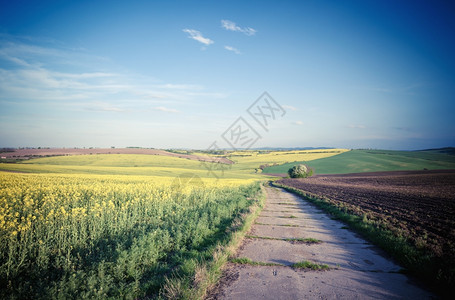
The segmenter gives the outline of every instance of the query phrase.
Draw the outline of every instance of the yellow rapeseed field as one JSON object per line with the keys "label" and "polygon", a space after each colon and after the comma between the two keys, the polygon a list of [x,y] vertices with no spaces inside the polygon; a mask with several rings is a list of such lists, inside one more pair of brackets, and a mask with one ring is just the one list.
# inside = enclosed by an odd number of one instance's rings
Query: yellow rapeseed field
{"label": "yellow rapeseed field", "polygon": [[[158,292],[165,278],[163,274],[168,267],[150,274],[150,270],[169,263],[168,253],[183,253],[199,247],[203,241],[228,224],[224,220],[232,219],[251,204],[249,198],[258,191],[251,180],[203,178],[72,174],[21,174],[0,172],[0,275],[2,279],[0,289],[0,298],[88,298],[121,297],[132,298],[143,297],[148,293]],[[149,291],[140,284],[145,276],[157,285]],[[124,284],[123,290],[117,287]]]}
{"label": "yellow rapeseed field", "polygon": [[252,151],[239,151],[232,153],[231,157],[234,161],[238,161],[240,163],[255,163],[259,164],[272,163],[276,163],[281,164],[289,162],[300,161],[309,161],[317,159],[333,156],[350,150],[346,149],[319,149],[315,150],[306,150],[284,151],[272,151],[268,152]]}
{"label": "yellow rapeseed field", "polygon": [[217,164],[214,173],[201,162],[172,157],[137,155],[103,155],[41,158],[14,164],[0,164],[0,169],[15,172],[0,172],[0,299],[42,298],[127,298],[131,299],[156,296],[161,293],[166,276],[172,271],[177,276],[191,276],[197,267],[197,262],[207,258],[219,242],[226,239],[227,229],[234,220],[247,211],[260,189],[258,182],[265,179],[254,171],[263,163],[306,160],[338,154],[341,150],[324,153],[271,152],[266,154],[249,152],[244,156],[234,156],[237,163],[220,172]]}
{"label": "yellow rapeseed field", "polygon": [[306,150],[284,151],[239,151],[233,152],[227,157],[236,163],[233,166],[233,170],[237,170],[245,172],[251,172],[251,170],[257,170],[262,166],[278,164],[282,164],[290,162],[300,162],[304,161],[306,162],[318,159],[325,158],[340,154],[350,150],[344,149],[319,149],[315,150]]}

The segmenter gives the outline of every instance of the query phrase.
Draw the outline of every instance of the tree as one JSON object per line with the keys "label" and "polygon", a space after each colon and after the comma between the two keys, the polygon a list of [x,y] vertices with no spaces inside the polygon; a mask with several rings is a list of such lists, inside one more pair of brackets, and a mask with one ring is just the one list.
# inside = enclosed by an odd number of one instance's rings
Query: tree
{"label": "tree", "polygon": [[291,178],[305,178],[309,177],[313,175],[313,169],[310,168],[306,165],[300,164],[295,166],[294,166],[288,170],[288,173]]}

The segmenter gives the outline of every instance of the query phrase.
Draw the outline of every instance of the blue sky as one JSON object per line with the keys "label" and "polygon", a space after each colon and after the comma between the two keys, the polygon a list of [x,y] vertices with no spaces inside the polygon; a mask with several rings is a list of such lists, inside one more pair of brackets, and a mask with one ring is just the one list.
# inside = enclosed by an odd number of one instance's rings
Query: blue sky
{"label": "blue sky", "polygon": [[[240,116],[262,137],[252,147],[280,147],[329,146],[352,148],[421,149],[455,145],[455,10],[451,1],[191,1],[0,1],[0,147],[46,146],[55,147],[115,147],[136,146],[162,148],[207,148],[216,140],[218,147],[229,147],[222,136]],[[267,128],[262,128],[246,111],[265,90],[286,113],[270,119]]]}

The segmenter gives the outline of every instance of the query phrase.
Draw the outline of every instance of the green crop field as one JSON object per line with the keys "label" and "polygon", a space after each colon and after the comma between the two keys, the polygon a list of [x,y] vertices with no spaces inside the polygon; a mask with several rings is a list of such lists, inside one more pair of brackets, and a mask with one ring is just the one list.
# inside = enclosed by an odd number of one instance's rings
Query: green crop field
{"label": "green crop field", "polygon": [[[175,177],[181,174],[190,173],[202,178],[213,179],[216,175],[225,179],[260,179],[259,175],[255,174],[254,169],[245,170],[237,166],[204,162],[182,158],[158,155],[120,154],[99,154],[97,155],[87,155],[61,156],[38,158],[25,161],[13,164],[9,163],[0,164],[0,170],[31,173],[84,174],[117,175],[151,176],[156,177]],[[209,172],[211,167],[215,167],[220,166],[226,169],[224,172],[218,171]]]}
{"label": "green crop field", "polygon": [[448,154],[437,151],[398,151],[376,150],[352,150],[334,156],[308,161],[303,161],[283,164],[278,166],[272,166],[264,169],[263,173],[272,174],[277,174],[286,173],[293,166],[300,163],[304,163],[315,169],[315,174],[338,174],[364,172],[389,171],[405,170],[442,169],[455,169],[455,155]]}
{"label": "green crop field", "polygon": [[[202,178],[210,178],[219,177],[235,179],[253,179],[258,180],[265,179],[259,174],[261,165],[270,165],[296,161],[307,161],[334,156],[347,151],[346,149],[329,149],[325,150],[289,151],[239,151],[228,153],[227,157],[233,161],[232,165],[217,164],[175,157],[159,155],[121,154],[105,154],[64,156],[46,157],[27,160],[15,164],[7,163],[0,164],[0,170],[30,173],[88,174],[113,175],[128,175],[164,177],[174,177],[184,173],[191,173]],[[223,171],[217,170],[217,167],[223,167]],[[201,152],[200,156],[207,156]]]}

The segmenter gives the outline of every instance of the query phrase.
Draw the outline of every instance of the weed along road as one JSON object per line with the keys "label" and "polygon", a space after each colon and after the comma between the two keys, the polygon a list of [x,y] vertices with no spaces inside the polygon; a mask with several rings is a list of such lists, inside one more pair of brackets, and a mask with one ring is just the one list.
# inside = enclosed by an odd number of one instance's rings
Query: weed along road
{"label": "weed along road", "polygon": [[400,272],[401,267],[385,257],[378,249],[347,229],[344,224],[334,220],[315,207],[296,196],[278,188],[267,187],[267,198],[266,205],[248,234],[235,259],[229,264],[213,298],[220,299],[332,299],[336,298],[347,299],[428,299],[434,297],[431,293],[420,287],[411,279]]}

